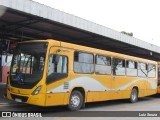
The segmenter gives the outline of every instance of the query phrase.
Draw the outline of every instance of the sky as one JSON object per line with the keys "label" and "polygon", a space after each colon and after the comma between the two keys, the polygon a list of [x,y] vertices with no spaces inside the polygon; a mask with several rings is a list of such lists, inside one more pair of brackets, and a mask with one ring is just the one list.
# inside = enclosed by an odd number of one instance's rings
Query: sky
{"label": "sky", "polygon": [[71,14],[104,26],[120,32],[122,31],[131,32],[133,33],[133,37],[137,38],[155,45],[160,46],[160,0],[32,0],[40,3],[65,12]]}

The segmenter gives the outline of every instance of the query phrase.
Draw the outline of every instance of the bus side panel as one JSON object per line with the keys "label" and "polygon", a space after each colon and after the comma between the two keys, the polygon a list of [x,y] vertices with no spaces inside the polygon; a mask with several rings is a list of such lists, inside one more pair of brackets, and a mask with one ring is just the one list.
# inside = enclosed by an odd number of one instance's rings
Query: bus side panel
{"label": "bus side panel", "polygon": [[157,79],[153,78],[149,78],[149,80],[152,82],[148,83],[150,82],[146,82],[147,89],[146,92],[146,96],[156,94],[157,92]]}
{"label": "bus side panel", "polygon": [[46,95],[46,101],[45,105],[47,106],[51,106],[64,105],[64,97],[66,93],[49,93],[47,94]]}
{"label": "bus side panel", "polygon": [[146,96],[154,94],[158,93],[157,92],[157,79],[153,78],[149,78],[150,82],[150,83],[146,81],[146,85],[147,89],[146,92]]}
{"label": "bus side panel", "polygon": [[96,91],[98,92],[88,92],[87,95],[87,102],[91,102],[102,101],[109,100],[110,98],[110,93],[107,91],[98,91],[100,92]]}
{"label": "bus side panel", "polygon": [[155,89],[151,89],[146,91],[147,93],[147,95],[145,96],[156,94],[157,92],[157,90]]}
{"label": "bus side panel", "polygon": [[122,99],[130,98],[131,92],[131,90],[123,90],[121,94],[122,94]]}
{"label": "bus side panel", "polygon": [[135,82],[134,81],[135,79],[135,78],[131,81],[134,82],[132,85],[131,85],[126,89],[127,91],[127,96],[126,94],[127,97],[125,98],[130,98],[132,89],[136,87],[137,89],[138,87],[138,97],[142,97],[145,96],[146,90],[146,81],[142,80],[139,80]]}
{"label": "bus side panel", "polygon": [[100,96],[99,98],[99,92],[88,92],[87,95],[87,102],[90,102],[99,101]]}
{"label": "bus side panel", "polygon": [[118,99],[122,99],[122,95],[123,91],[117,90],[113,90],[115,91],[111,91],[110,94],[111,98],[109,99],[113,100]]}
{"label": "bus side panel", "polygon": [[[96,75],[92,74],[94,75],[86,74],[78,74],[72,73],[71,77],[72,79],[70,82],[70,86],[71,88],[75,88],[79,87],[83,88],[86,93],[85,100],[87,102],[101,101],[108,100],[110,97],[108,93],[109,93],[109,92],[108,88],[109,90],[111,86],[111,76],[109,75]],[[71,91],[72,93],[72,90]]]}
{"label": "bus side panel", "polygon": [[45,94],[39,94],[37,95],[30,95],[27,102],[29,104],[41,106],[45,106]]}
{"label": "bus side panel", "polygon": [[70,93],[66,92],[68,93],[65,93],[63,104],[65,105],[69,104],[69,101]]}
{"label": "bus side panel", "polygon": [[145,81],[140,79],[136,77],[132,77],[120,76],[115,76],[114,80],[112,80],[112,88],[114,92],[112,92],[113,94],[111,95],[111,99],[117,99],[130,98],[131,92],[134,87],[137,87],[139,92],[139,97],[144,96],[144,93],[146,89]]}

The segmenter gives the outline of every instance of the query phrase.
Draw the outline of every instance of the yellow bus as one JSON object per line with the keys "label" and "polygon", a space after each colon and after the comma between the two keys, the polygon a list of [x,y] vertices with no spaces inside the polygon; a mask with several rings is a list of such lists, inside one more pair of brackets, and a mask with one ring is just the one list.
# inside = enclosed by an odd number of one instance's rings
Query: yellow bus
{"label": "yellow bus", "polygon": [[132,102],[136,102],[140,96],[141,97],[148,96],[157,93],[157,62],[145,59],[140,58],[117,53],[83,46],[49,39],[50,40],[38,40],[19,43],[16,48],[13,57],[11,65],[10,74],[8,79],[7,96],[8,99],[29,104],[41,106],[52,106],[67,105],[70,110],[77,110],[85,106],[85,103],[92,102],[111,100],[120,99],[128,99]]}

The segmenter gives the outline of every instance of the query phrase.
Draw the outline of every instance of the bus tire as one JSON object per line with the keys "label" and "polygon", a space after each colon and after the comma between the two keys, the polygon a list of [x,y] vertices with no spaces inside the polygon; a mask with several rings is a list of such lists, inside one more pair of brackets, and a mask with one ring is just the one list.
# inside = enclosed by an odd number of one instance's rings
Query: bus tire
{"label": "bus tire", "polygon": [[71,94],[69,99],[69,103],[68,106],[69,110],[73,111],[77,111],[78,110],[82,107],[83,103],[83,96],[81,92],[77,90],[74,90]]}
{"label": "bus tire", "polygon": [[133,103],[137,102],[138,100],[138,90],[135,88],[133,88],[131,92],[130,98],[130,102]]}

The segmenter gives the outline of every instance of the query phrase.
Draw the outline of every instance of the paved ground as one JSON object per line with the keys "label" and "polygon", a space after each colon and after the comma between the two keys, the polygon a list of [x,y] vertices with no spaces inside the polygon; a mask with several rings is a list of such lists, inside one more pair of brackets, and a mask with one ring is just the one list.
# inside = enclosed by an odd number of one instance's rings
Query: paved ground
{"label": "paved ground", "polygon": [[8,99],[4,98],[4,96],[6,93],[6,84],[0,83],[0,106],[3,105],[16,104],[16,102],[7,100]]}
{"label": "paved ground", "polygon": [[[127,112],[128,111],[139,111],[141,112],[139,113],[144,113],[140,111],[148,111],[150,112],[157,111],[154,113],[156,113],[160,114],[160,95],[156,95],[148,97],[147,97],[139,99],[140,100],[136,103],[132,104],[130,103],[126,100],[118,100],[102,102],[94,103],[88,103],[86,106],[86,108],[79,110],[82,111],[78,113],[78,115],[79,116],[81,116],[88,114],[86,115],[90,114],[90,116],[101,115],[103,116],[104,115],[109,113],[105,112],[99,112],[102,111],[113,111],[111,114],[115,114],[114,117],[107,117],[107,119],[107,120],[118,120],[123,118],[121,117],[116,117],[116,115],[120,114],[122,113],[119,113],[118,114],[114,111],[120,111],[125,115],[126,114],[127,115],[131,113]],[[5,99],[1,95],[5,93],[5,87],[6,86],[2,85],[0,87],[0,111],[16,111],[20,112],[25,111],[31,111],[36,112],[38,111],[43,113],[45,110],[44,116],[46,116],[51,117],[49,118],[45,118],[45,120],[51,119],[60,120],[73,120],[75,119],[80,120],[78,119],[89,120],[87,119],[95,120],[100,119],[98,120],[105,119],[106,119],[106,118],[100,117],[92,117],[94,118],[86,117],[84,118],[80,117],[57,117],[60,116],[66,115],[73,116],[77,113],[68,111],[68,109],[67,108],[63,106],[57,107],[39,107],[30,105],[15,103],[17,102],[12,102]],[[155,120],[160,119],[160,118],[156,117],[152,118],[152,117],[147,118],[143,117],[141,117],[140,120],[153,119]],[[126,117],[122,119],[125,120],[137,119],[138,118]],[[18,120],[20,119],[14,118],[13,117],[14,120]],[[23,117],[24,120],[28,120],[30,119],[24,118]],[[40,120],[44,118],[40,118],[39,120]],[[55,118],[51,118],[52,117],[50,116],[54,117]]]}
{"label": "paved ground", "polygon": [[6,92],[6,84],[0,83],[0,104],[5,103],[6,103],[6,98],[5,100],[3,96]]}

